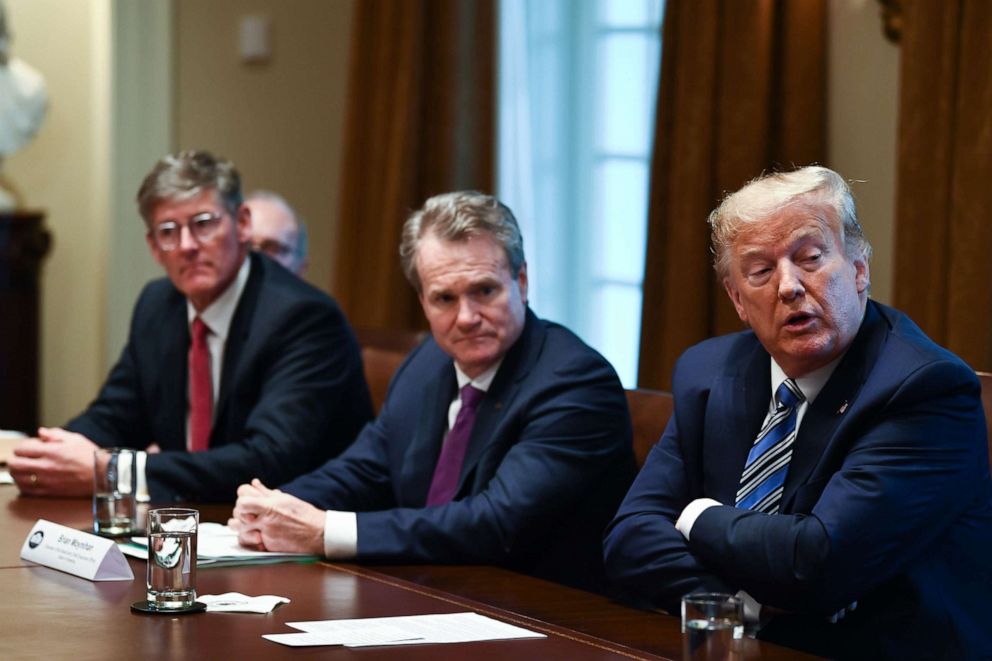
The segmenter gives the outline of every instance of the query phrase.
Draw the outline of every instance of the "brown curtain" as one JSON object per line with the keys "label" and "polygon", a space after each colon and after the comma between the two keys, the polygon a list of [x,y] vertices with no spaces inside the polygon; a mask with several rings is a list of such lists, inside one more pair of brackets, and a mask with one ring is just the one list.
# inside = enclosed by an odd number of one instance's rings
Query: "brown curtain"
{"label": "brown curtain", "polygon": [[992,4],[985,0],[905,1],[902,44],[898,174],[896,213],[895,305],[913,317],[933,339],[951,349],[978,370],[992,370],[992,158],[992,71],[988,47],[992,40]]}
{"label": "brown curtain", "polygon": [[651,182],[638,385],[669,390],[673,363],[687,347],[708,337],[740,329],[741,324],[711,266],[707,216],[723,196],[767,170],[823,162],[825,156],[826,12],[824,0],[667,0],[663,32],[662,58]]}
{"label": "brown curtain", "polygon": [[335,294],[353,325],[374,328],[423,328],[423,316],[411,287],[403,278],[398,259],[399,232],[407,215],[436,193],[469,188],[490,192],[493,185],[495,14],[493,0],[361,0],[355,7],[340,209]]}

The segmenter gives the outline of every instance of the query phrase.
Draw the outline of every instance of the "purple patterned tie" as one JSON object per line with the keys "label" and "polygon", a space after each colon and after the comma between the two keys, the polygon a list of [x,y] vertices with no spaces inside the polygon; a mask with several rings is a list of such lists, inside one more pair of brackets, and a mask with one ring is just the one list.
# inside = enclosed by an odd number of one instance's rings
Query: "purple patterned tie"
{"label": "purple patterned tie", "polygon": [[475,420],[478,406],[485,392],[467,384],[460,390],[461,407],[443,445],[432,480],[427,499],[427,506],[443,504],[451,501],[457,488],[462,466]]}

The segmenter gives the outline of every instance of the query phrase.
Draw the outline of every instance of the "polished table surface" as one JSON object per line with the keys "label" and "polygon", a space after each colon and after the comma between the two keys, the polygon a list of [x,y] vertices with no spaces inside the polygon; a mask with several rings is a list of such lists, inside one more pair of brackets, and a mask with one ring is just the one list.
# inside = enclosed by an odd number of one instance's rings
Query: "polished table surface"
{"label": "polished table surface", "polygon": [[[470,657],[474,660],[513,658],[568,659],[679,658],[681,642],[677,617],[625,607],[606,598],[493,567],[463,566],[364,566],[342,563],[289,563],[274,565],[199,569],[196,584],[200,594],[218,594],[229,591],[286,596],[292,601],[267,614],[210,613],[184,616],[150,616],[131,613],[128,605],[145,597],[145,562],[129,559],[136,580],[119,582],[92,582],[20,560],[20,546],[39,517],[79,529],[90,525],[90,505],[87,499],[20,498],[13,486],[0,488],[0,659],[70,657],[74,659],[187,658],[301,658],[432,659]],[[546,639],[457,644],[349,649],[338,647],[289,648],[260,638],[262,634],[295,632],[285,622],[473,611],[546,634]],[[747,639],[742,659],[811,659],[791,650]],[[230,507],[201,507],[202,520],[224,521]]]}

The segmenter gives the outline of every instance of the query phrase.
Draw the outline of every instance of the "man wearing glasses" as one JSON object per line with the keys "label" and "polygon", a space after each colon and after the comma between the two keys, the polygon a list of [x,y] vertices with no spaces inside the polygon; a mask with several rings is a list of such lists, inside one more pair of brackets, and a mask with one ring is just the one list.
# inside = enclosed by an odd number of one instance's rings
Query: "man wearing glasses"
{"label": "man wearing glasses", "polygon": [[303,277],[308,266],[306,229],[294,210],[283,197],[273,192],[262,190],[256,190],[246,196],[244,202],[251,212],[251,245],[253,250],[266,254],[292,272]]}
{"label": "man wearing glasses", "polygon": [[234,501],[236,486],[255,477],[278,484],[307,471],[344,449],[373,414],[356,341],[342,313],[330,298],[261,255],[250,252],[251,212],[242,202],[239,175],[232,164],[203,151],[187,151],[161,159],[141,184],[136,200],[147,227],[147,247],[168,276],[147,285],[135,306],[128,343],[98,396],[88,409],[63,428],[39,428],[38,437],[21,442],[8,466],[24,495],[83,495],[92,492],[94,449],[98,446],[127,446],[149,451],[139,456],[139,470],[152,501]]}

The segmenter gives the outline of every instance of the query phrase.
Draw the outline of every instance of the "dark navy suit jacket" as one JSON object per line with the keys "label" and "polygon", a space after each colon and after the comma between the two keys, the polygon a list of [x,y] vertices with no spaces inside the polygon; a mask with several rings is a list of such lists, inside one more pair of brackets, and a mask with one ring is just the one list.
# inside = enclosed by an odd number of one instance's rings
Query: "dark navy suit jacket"
{"label": "dark navy suit jacket", "polygon": [[630,423],[623,390],[611,365],[562,326],[537,319],[529,310],[520,339],[509,349],[479,409],[453,502],[426,508],[427,494],[447,426],[447,411],[457,389],[453,361],[429,338],[411,354],[395,375],[380,415],[339,458],[281,488],[321,508],[357,512],[359,561],[499,564],[547,578],[594,589],[602,588],[601,538],[634,473]]}
{"label": "dark navy suit jacket", "polygon": [[[992,656],[992,634],[987,608],[992,589],[992,486],[979,384],[972,369],[930,340],[905,315],[870,301],[859,334],[801,423],[785,485],[780,514],[771,516],[732,507],[749,448],[767,411],[770,397],[770,358],[751,331],[709,340],[688,350],[677,364],[674,377],[674,414],[621,507],[605,541],[607,571],[618,584],[650,604],[676,612],[681,594],[699,590],[746,591],[763,604],[792,613],[774,618],[759,636],[837,658],[987,658]],[[696,521],[687,542],[673,525],[688,501],[707,496],[725,504],[705,510]],[[834,626],[825,617],[856,600],[859,607]]]}
{"label": "dark navy suit jacket", "polygon": [[145,469],[152,501],[235,501],[237,486],[256,476],[268,484],[279,484],[307,471],[343,451],[373,413],[363,373],[359,348],[349,325],[333,300],[266,257],[251,253],[251,272],[235,311],[225,346],[220,387],[208,452],[186,452],[187,382],[189,336],[186,299],[166,277],[147,284],[134,309],[128,343],[98,396],[88,409],[66,426],[101,445],[143,448],[157,442],[163,452],[149,455]]}

